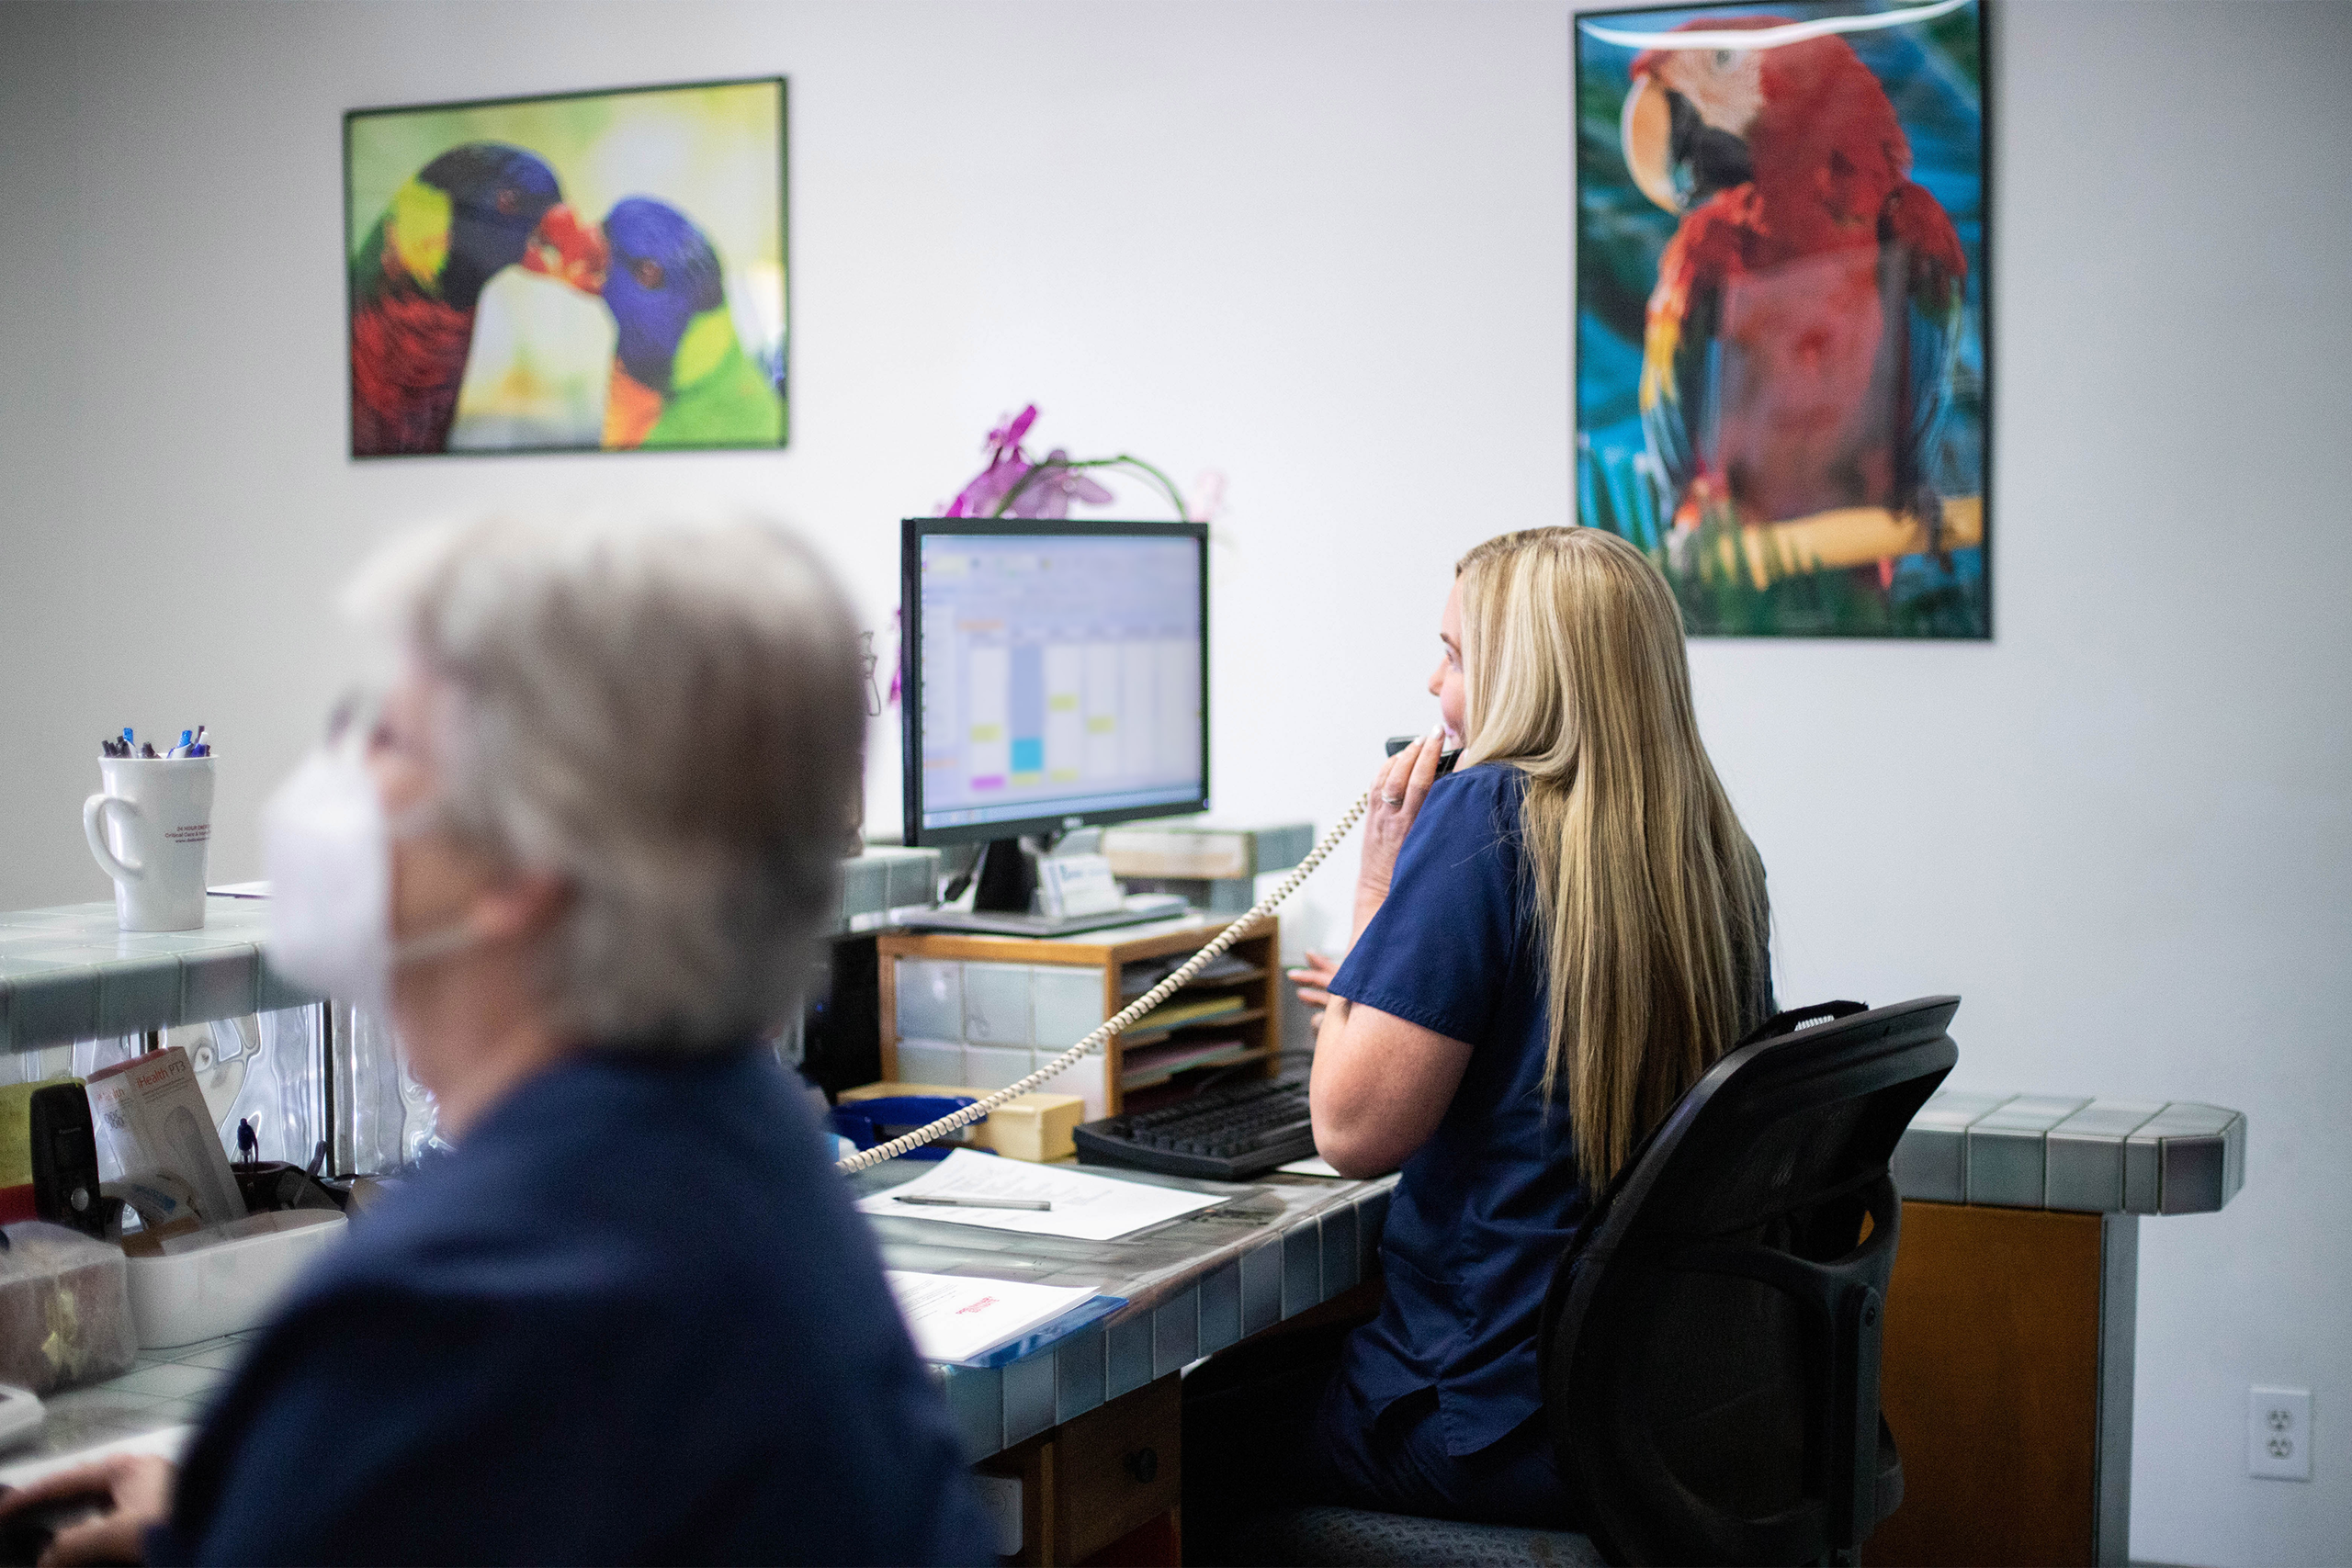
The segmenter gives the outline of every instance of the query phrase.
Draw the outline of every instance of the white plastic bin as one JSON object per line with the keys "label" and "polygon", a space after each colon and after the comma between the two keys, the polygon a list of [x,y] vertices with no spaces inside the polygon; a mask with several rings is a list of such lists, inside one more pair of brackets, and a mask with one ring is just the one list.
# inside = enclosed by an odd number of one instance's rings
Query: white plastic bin
{"label": "white plastic bin", "polygon": [[311,1258],[345,1236],[348,1222],[343,1213],[322,1211],[293,1211],[268,1216],[283,1226],[153,1257],[132,1256],[126,1258],[131,1314],[141,1348],[177,1346],[251,1329],[264,1323]]}

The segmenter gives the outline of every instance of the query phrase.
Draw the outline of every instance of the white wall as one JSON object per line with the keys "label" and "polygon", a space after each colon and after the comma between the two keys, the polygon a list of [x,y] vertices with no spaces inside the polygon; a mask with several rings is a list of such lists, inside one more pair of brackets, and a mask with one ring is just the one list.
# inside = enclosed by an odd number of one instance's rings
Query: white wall
{"label": "white wall", "polygon": [[[387,528],[426,513],[571,493],[751,499],[800,521],[831,548],[878,627],[894,604],[894,521],[954,493],[995,415],[1035,398],[1047,442],[1231,476],[1216,558],[1216,787],[1222,810],[1333,817],[1368,776],[1377,737],[1417,725],[1447,562],[1481,536],[1566,516],[1569,492],[1569,27],[1564,4],[245,4],[0,6],[0,908],[104,896],[74,823],[99,734],[209,721],[223,757],[216,874],[256,874],[252,814],[353,666],[328,608],[334,584]],[[2252,1117],[2248,1188],[2228,1213],[2144,1226],[2133,1514],[2135,1555],[2204,1564],[2323,1560],[2352,1537],[2352,1093],[2342,1055],[2352,909],[2343,586],[2352,576],[2337,472],[2349,449],[2352,6],[2036,3],[1996,15],[1996,642],[1959,646],[1719,642],[1693,649],[1710,741],[1773,872],[1784,998],[1961,992],[1962,1084],[2223,1101]],[[794,446],[784,455],[351,463],[345,458],[337,115],[347,107],[777,72],[791,77]],[[2293,1486],[2243,1476],[2244,1389],[2260,1381],[2316,1390],[2318,1480]],[[1289,929],[1329,936],[1345,911],[1345,870],[1327,873]],[[877,736],[873,815],[895,820],[895,742]]]}

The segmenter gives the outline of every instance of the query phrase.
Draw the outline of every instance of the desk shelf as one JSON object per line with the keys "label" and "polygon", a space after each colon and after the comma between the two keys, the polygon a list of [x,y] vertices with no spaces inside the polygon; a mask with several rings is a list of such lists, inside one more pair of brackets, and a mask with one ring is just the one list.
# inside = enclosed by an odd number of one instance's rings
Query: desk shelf
{"label": "desk shelf", "polygon": [[[1065,938],[1029,939],[944,933],[894,933],[879,939],[881,1057],[884,1078],[993,1090],[1046,1064],[1143,993],[1126,994],[1123,984],[1129,964],[1188,955],[1227,928],[1229,918],[1195,912],[1170,920]],[[1091,1120],[1120,1112],[1127,1091],[1121,1085],[1124,1052],[1211,1030],[1241,1041],[1245,1064],[1264,1074],[1282,1049],[1278,921],[1268,919],[1234,944],[1230,953],[1248,965],[1246,971],[1193,983],[1175,994],[1182,998],[1238,994],[1245,1005],[1237,1011],[1113,1038],[1106,1048],[1047,1081],[1043,1091],[1079,1095]],[[1183,1072],[1173,1072],[1148,1086],[1159,1091]]]}

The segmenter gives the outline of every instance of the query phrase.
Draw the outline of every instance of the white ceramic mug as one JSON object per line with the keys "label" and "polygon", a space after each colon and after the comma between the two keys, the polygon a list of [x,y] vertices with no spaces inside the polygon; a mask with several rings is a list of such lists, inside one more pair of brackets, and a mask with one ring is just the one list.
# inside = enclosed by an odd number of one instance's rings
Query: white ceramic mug
{"label": "white ceramic mug", "polygon": [[160,759],[108,758],[100,760],[103,791],[86,799],[82,818],[91,852],[115,883],[119,929],[137,932],[198,930],[205,924],[208,851],[214,785],[212,758]]}

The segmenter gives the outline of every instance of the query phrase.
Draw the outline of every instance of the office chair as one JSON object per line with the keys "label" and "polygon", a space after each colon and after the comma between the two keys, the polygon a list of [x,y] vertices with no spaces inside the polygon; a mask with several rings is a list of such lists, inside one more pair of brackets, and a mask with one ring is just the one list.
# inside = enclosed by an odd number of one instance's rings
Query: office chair
{"label": "office chair", "polygon": [[1329,1506],[1286,1507],[1255,1520],[1250,1541],[1262,1561],[1309,1563],[1847,1563],[1901,1498],[1900,1459],[1878,1407],[1880,1338],[1901,1213],[1887,1168],[1905,1127],[1958,1060],[1946,1029],[1960,1000],[1938,996],[1877,1010],[1841,1001],[1778,1015],[1719,1061],[1645,1139],[1588,1216],[1553,1278],[1539,1329],[1544,1409],[1582,1533],[1467,1524]]}

